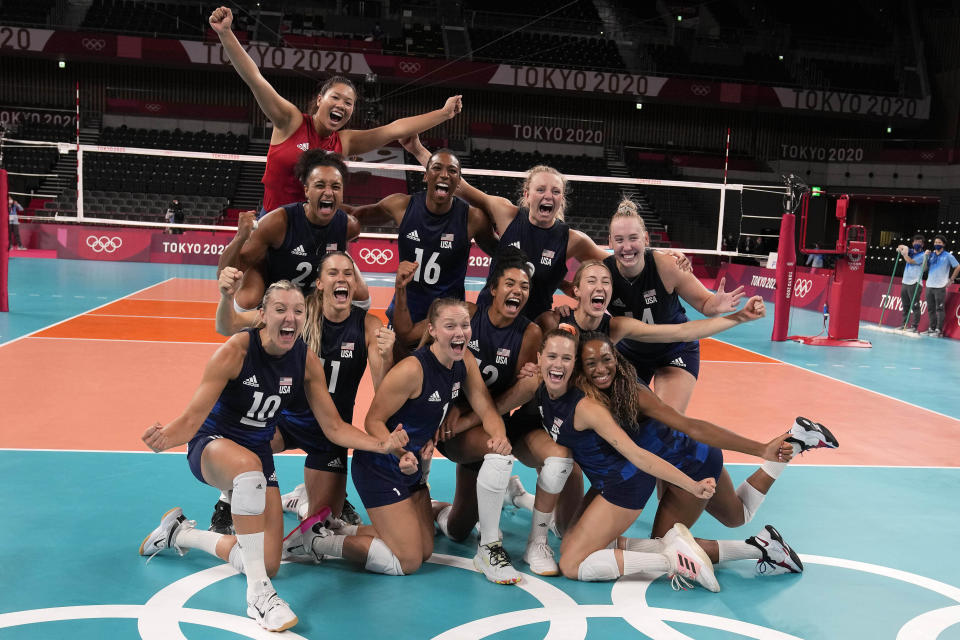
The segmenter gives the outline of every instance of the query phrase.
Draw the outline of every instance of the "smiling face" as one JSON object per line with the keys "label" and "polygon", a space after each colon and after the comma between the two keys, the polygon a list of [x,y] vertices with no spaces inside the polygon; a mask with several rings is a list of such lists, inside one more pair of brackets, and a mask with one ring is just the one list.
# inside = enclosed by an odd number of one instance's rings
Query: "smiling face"
{"label": "smiling face", "polygon": [[613,383],[617,372],[617,360],[612,348],[609,343],[601,340],[589,340],[582,345],[580,354],[583,373],[598,389],[605,390],[609,389]]}
{"label": "smiling face", "polygon": [[323,292],[324,311],[335,310],[343,311],[349,310],[352,302],[356,285],[355,270],[352,260],[347,256],[334,254],[324,259],[320,266],[320,271],[316,283],[317,288]]}
{"label": "smiling face", "polygon": [[350,119],[353,113],[356,100],[356,95],[353,89],[347,85],[337,83],[317,98],[318,109],[315,116],[321,126],[330,131],[337,131],[344,127]]}
{"label": "smiling face", "polygon": [[510,319],[516,318],[528,300],[530,289],[530,281],[527,272],[520,268],[507,268],[496,284],[491,290],[494,308],[502,315]]}
{"label": "smiling face", "polygon": [[539,171],[532,176],[523,194],[524,205],[529,209],[529,216],[531,223],[543,227],[550,227],[562,212],[565,206],[564,185],[560,176],[554,173],[546,171]]}
{"label": "smiling face", "polygon": [[612,295],[612,282],[609,270],[600,263],[583,268],[579,273],[579,279],[574,286],[574,293],[579,302],[579,309],[592,317],[602,316],[606,310]]}
{"label": "smiling face", "polygon": [[552,397],[556,397],[566,392],[575,364],[575,343],[571,336],[555,335],[547,338],[538,356],[538,364],[544,384],[548,392]]}
{"label": "smiling face", "polygon": [[311,221],[317,224],[324,225],[329,223],[336,211],[341,207],[343,198],[343,177],[338,169],[332,166],[317,165],[309,171],[304,189],[305,196],[308,203],[308,215],[312,214]]}
{"label": "smiling face", "polygon": [[445,212],[451,205],[454,194],[460,182],[460,162],[453,154],[441,152],[433,155],[430,159],[425,172],[424,180],[427,184],[427,200],[433,207]]}
{"label": "smiling face", "polygon": [[471,337],[470,316],[464,304],[447,304],[442,306],[428,323],[427,328],[430,335],[434,341],[431,347],[438,359],[445,364],[463,359],[467,343]]}
{"label": "smiling face", "polygon": [[[303,295],[299,288],[291,289],[277,289],[267,294],[267,299],[261,311],[261,318],[265,326],[261,331],[266,339],[264,346],[267,351],[275,354],[278,350],[281,354],[289,351],[302,333],[305,320],[305,304]],[[270,349],[273,345],[277,349]]]}
{"label": "smiling face", "polygon": [[610,224],[608,243],[618,264],[628,270],[642,266],[642,261],[646,245],[646,234],[639,218],[630,216],[614,217]]}

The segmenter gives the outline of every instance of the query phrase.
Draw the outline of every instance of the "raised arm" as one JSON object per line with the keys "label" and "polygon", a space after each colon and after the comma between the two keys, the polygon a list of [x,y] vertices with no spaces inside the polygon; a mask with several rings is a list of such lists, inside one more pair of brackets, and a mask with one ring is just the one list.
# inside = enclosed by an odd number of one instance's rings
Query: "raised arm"
{"label": "raised arm", "polygon": [[612,318],[610,322],[610,338],[615,343],[625,338],[645,342],[664,343],[693,341],[714,335],[742,323],[758,319],[765,316],[765,306],[760,296],[753,296],[740,311],[724,316],[673,324],[648,324],[632,318],[624,317]]}
{"label": "raised arm", "polygon": [[233,17],[231,9],[221,6],[213,11],[209,19],[210,26],[217,33],[224,50],[238,74],[250,88],[261,110],[274,125],[275,133],[285,139],[299,127],[302,121],[302,114],[297,107],[285,99],[267,82],[254,62],[237,39],[231,28]]}
{"label": "raised arm", "polygon": [[482,210],[476,207],[470,207],[468,214],[468,232],[471,238],[474,240],[481,250],[491,256],[495,256],[499,245],[499,240],[494,231],[494,227],[492,219]]}
{"label": "raised arm", "polygon": [[356,219],[361,226],[376,225],[380,225],[392,220],[398,227],[401,223],[408,204],[410,196],[398,193],[387,196],[374,204],[349,207],[344,204],[343,209]]}
{"label": "raised arm", "polygon": [[664,402],[649,389],[642,388],[638,399],[641,413],[686,434],[699,442],[725,450],[735,451],[773,461],[789,461],[792,456],[792,445],[788,444],[781,452],[781,446],[789,434],[783,433],[767,443],[761,443],[744,437],[710,422],[683,415]]}
{"label": "raised arm", "polygon": [[480,417],[484,430],[489,437],[487,444],[491,452],[508,456],[511,452],[511,445],[506,435],[505,428],[501,415],[494,404],[485,385],[475,358],[468,350],[464,356],[464,362],[466,369],[466,392],[467,398],[474,412]]}
{"label": "raised arm", "polygon": [[393,366],[393,347],[395,336],[392,330],[384,326],[381,320],[368,312],[365,318],[365,334],[367,346],[368,362],[370,369],[373,385],[375,390],[379,387],[388,370]]}
{"label": "raised arm", "polygon": [[238,312],[234,305],[234,297],[239,288],[244,273],[232,267],[225,267],[220,273],[218,280],[220,296],[216,314],[215,327],[219,334],[229,337],[245,328],[255,326],[259,318],[259,311],[253,310]]}
{"label": "raised arm", "polygon": [[240,373],[249,343],[249,336],[240,335],[232,338],[218,348],[206,365],[200,384],[184,411],[170,423],[162,425],[158,422],[148,428],[142,435],[142,439],[155,453],[185,444],[191,440],[209,414],[229,380],[237,377]]}
{"label": "raised arm", "polygon": [[574,258],[582,262],[590,259],[603,260],[612,254],[605,251],[596,245],[592,239],[582,232],[574,229],[570,229],[568,239],[568,245],[567,254],[568,258]]}
{"label": "raised arm", "polygon": [[462,111],[462,95],[456,95],[447,99],[443,107],[437,110],[414,116],[396,120],[386,125],[372,129],[364,130],[354,129],[341,131],[340,136],[342,143],[344,156],[355,155],[381,148],[392,141],[416,135],[451,119]]}
{"label": "raised arm", "polygon": [[400,429],[374,436],[358,429],[351,424],[344,422],[337,411],[329,392],[321,361],[314,352],[308,350],[304,384],[306,396],[311,409],[325,436],[333,443],[344,447],[380,453],[386,453],[401,447],[407,442],[406,434]]}
{"label": "raised arm", "polygon": [[257,222],[254,211],[243,212],[238,222],[238,230],[234,238],[221,255],[218,261],[218,275],[223,268],[230,266],[246,272],[252,267],[261,264],[265,259],[269,248],[278,246],[282,243],[286,230],[287,219],[285,210],[281,208],[270,212]]}
{"label": "raised arm", "polygon": [[588,398],[584,398],[578,404],[575,414],[574,425],[577,430],[592,429],[628,460],[640,470],[677,486],[702,499],[709,499],[715,491],[715,480],[710,478],[697,482],[661,458],[637,446],[633,441],[615,421],[605,407]]}

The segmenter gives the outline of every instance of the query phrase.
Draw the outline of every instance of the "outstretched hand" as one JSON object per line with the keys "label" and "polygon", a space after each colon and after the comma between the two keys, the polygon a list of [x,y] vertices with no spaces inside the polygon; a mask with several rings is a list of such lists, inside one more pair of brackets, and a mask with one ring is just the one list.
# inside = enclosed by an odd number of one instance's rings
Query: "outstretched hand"
{"label": "outstretched hand", "polygon": [[732,291],[728,292],[724,291],[725,277],[722,277],[718,283],[717,290],[713,297],[714,313],[728,313],[736,311],[738,305],[740,301],[745,295],[744,291],[745,287],[742,285]]}

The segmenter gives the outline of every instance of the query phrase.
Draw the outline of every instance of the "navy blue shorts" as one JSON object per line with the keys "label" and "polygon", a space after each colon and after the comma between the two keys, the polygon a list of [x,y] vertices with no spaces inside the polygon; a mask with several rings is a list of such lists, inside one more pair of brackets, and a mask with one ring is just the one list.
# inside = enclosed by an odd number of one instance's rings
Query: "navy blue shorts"
{"label": "navy blue shorts", "polygon": [[397,457],[390,454],[379,454],[363,451],[355,451],[351,467],[351,475],[356,489],[366,509],[370,509],[400,502],[426,487],[422,482],[421,467],[415,474],[405,475],[399,470]]}
{"label": "navy blue shorts", "polygon": [[201,460],[203,451],[208,444],[216,439],[225,438],[240,444],[254,453],[260,458],[261,466],[264,475],[267,480],[267,486],[279,487],[275,469],[274,460],[269,441],[252,446],[240,442],[230,437],[202,427],[198,433],[188,444],[187,458],[190,469],[194,476],[203,483],[208,484],[202,475]]}
{"label": "navy blue shorts", "polygon": [[639,362],[631,357],[630,361],[637,371],[638,378],[642,380],[645,384],[649,385],[654,376],[657,369],[664,367],[674,367],[682,369],[692,374],[694,378],[698,378],[700,366],[700,353],[699,342],[681,343],[675,348],[665,352],[661,355],[652,357]]}
{"label": "navy blue shorts", "polygon": [[534,399],[514,411],[511,415],[503,417],[507,436],[511,443],[513,445],[522,440],[527,433],[538,429],[542,429],[542,422],[538,407]]}
{"label": "navy blue shorts", "polygon": [[599,489],[599,493],[610,503],[622,508],[634,510],[642,510],[655,489],[657,479],[645,472],[638,472],[626,480],[615,484],[606,485]]}
{"label": "navy blue shorts", "polygon": [[335,473],[346,474],[347,470],[347,449],[329,441],[312,415],[308,419],[284,413],[280,417],[277,428],[283,439],[284,445],[284,450],[297,448],[303,450],[306,454],[305,467],[310,469]]}
{"label": "navy blue shorts", "polygon": [[718,481],[723,469],[723,454],[721,449],[710,446],[706,459],[695,464],[685,465],[678,465],[678,468],[682,470],[695,481],[702,480],[708,478],[713,478]]}

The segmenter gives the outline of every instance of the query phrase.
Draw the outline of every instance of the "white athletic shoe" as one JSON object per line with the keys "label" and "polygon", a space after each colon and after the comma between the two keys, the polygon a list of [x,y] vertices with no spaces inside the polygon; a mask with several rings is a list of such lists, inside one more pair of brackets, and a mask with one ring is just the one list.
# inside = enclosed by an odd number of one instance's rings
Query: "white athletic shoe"
{"label": "white athletic shoe", "polygon": [[323,527],[323,523],[330,517],[331,511],[328,507],[323,507],[318,513],[304,520],[297,525],[284,537],[282,547],[282,559],[297,562],[313,561],[318,562],[322,561],[322,556],[317,555],[312,548],[312,540],[320,534],[312,534],[315,526],[325,531],[328,536],[331,532]]}
{"label": "white athletic shoe", "polygon": [[777,530],[771,525],[767,525],[758,534],[745,540],[745,542],[759,548],[763,557],[757,561],[756,573],[763,575],[778,575],[786,573],[803,573],[803,566],[799,557],[783,539]]}
{"label": "white athletic shoe", "polygon": [[139,550],[139,555],[152,557],[165,549],[174,548],[180,556],[185,555],[189,549],[182,549],[176,546],[176,537],[180,531],[196,528],[196,521],[187,520],[179,506],[169,510],[162,516],[160,525],[148,534],[141,544]]}
{"label": "white athletic shoe", "polygon": [[499,584],[516,584],[522,578],[512,565],[509,557],[500,540],[484,545],[479,545],[474,560],[474,565],[489,581]]}
{"label": "white athletic shoe", "polygon": [[538,575],[545,576],[554,576],[559,575],[560,571],[553,550],[547,543],[538,541],[529,541],[523,556],[523,560],[529,565],[532,572]]}
{"label": "white athletic shoe", "polygon": [[720,592],[720,586],[714,574],[712,563],[706,553],[695,540],[685,525],[677,523],[662,538],[664,545],[664,554],[667,558],[670,568],[668,572],[673,590],[685,590],[693,586],[691,581],[695,581],[713,592]]}
{"label": "white athletic shoe", "polygon": [[817,448],[838,448],[838,441],[826,427],[803,417],[797,417],[789,432],[790,436],[784,441],[797,444],[801,453]]}
{"label": "white athletic shoe", "polygon": [[522,496],[527,493],[527,492],[523,486],[518,475],[514,475],[509,478],[507,489],[504,494],[503,501],[503,507],[519,509],[520,507],[515,503],[515,498]]}
{"label": "white athletic shoe", "polygon": [[302,483],[296,486],[294,490],[281,496],[282,506],[284,512],[292,513],[300,517],[299,512],[301,505],[306,504],[308,500],[305,485]]}
{"label": "white athletic shoe", "polygon": [[297,624],[298,619],[289,606],[274,590],[265,593],[249,596],[247,600],[247,615],[255,620],[260,626],[268,631],[277,632],[286,630]]}

